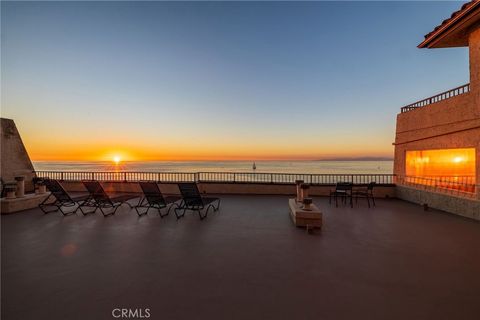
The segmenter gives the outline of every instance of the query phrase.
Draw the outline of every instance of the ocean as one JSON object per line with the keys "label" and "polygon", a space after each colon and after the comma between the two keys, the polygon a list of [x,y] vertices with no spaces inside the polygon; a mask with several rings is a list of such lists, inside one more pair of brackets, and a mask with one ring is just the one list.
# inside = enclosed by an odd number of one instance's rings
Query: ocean
{"label": "ocean", "polygon": [[96,172],[107,171],[153,172],[242,172],[275,173],[318,174],[393,174],[393,161],[388,161],[255,161],[256,170],[253,170],[253,161],[152,161],[144,162],[138,161],[126,162],[122,162],[117,165],[112,162],[68,162],[38,161],[32,162],[36,171],[92,171]]}

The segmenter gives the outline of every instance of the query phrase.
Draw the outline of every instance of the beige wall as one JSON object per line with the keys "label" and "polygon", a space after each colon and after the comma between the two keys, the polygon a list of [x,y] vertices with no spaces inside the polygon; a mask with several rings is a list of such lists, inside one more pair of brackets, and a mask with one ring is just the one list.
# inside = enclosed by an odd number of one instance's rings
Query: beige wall
{"label": "beige wall", "polygon": [[406,151],[411,150],[446,149],[453,148],[476,148],[476,181],[480,183],[480,106],[472,100],[473,94],[465,94],[424,107],[410,112],[402,113],[397,116],[397,128],[395,144],[394,169],[394,173],[401,176],[405,174],[405,157]]}
{"label": "beige wall", "polygon": [[27,192],[33,191],[33,185],[32,180],[34,176],[33,171],[34,169],[19,133],[15,125],[14,121],[10,119],[0,118],[1,134],[0,157],[1,177],[6,182],[13,182],[15,176],[25,176],[25,188]]}
{"label": "beige wall", "polygon": [[423,205],[428,205],[429,207],[441,210],[458,215],[480,221],[480,201],[473,199],[468,199],[446,194],[441,194],[406,186],[397,186],[396,191],[397,197],[407,201]]}
{"label": "beige wall", "polygon": [[[238,194],[261,195],[293,195],[297,192],[295,185],[265,184],[243,183],[198,183],[200,192],[207,194]],[[142,193],[138,183],[130,182],[101,182],[106,191],[111,193],[120,192],[133,192]],[[395,186],[379,186],[374,189],[374,195],[377,197],[395,197]],[[67,191],[72,192],[87,192],[80,181],[63,181],[62,184]],[[312,186],[309,193],[313,196],[328,196],[330,190],[334,190],[334,186]],[[158,184],[163,194],[180,194],[177,185],[172,183]]]}
{"label": "beige wall", "polygon": [[479,109],[474,100],[471,92],[463,94],[444,100],[407,112],[398,114],[396,126],[396,143],[406,142],[418,139],[426,138],[475,127],[479,125]]}
{"label": "beige wall", "polygon": [[480,108],[480,27],[477,26],[476,30],[471,33],[469,37],[469,45],[470,67],[470,80],[472,92],[476,98],[478,108]]}

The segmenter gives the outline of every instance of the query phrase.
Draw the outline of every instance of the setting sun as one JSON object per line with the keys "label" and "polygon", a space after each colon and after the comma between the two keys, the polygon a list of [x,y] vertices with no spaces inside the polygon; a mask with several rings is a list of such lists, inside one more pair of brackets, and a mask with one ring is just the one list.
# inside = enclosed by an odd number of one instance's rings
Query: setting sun
{"label": "setting sun", "polygon": [[119,164],[119,163],[121,160],[120,156],[115,156],[114,155],[113,160],[115,163],[115,164]]}

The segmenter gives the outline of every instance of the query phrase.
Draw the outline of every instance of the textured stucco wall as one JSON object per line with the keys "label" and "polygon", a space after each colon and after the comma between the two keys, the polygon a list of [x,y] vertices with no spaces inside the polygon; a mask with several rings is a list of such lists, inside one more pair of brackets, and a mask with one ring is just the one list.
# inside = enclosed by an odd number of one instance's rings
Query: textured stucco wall
{"label": "textured stucco wall", "polygon": [[469,38],[469,45],[470,67],[470,80],[472,92],[475,96],[477,103],[477,109],[480,109],[480,26],[478,26],[474,31],[470,33]]}
{"label": "textured stucco wall", "polygon": [[[408,150],[445,149],[452,148],[476,148],[476,181],[480,182],[480,28],[476,27],[469,36],[469,40],[471,91],[412,111],[398,114],[395,140],[394,173],[400,175],[405,175],[405,155]],[[479,200],[480,192],[477,191]]]}
{"label": "textured stucco wall", "polygon": [[1,176],[5,182],[9,182],[14,181],[14,176],[25,176],[25,186],[26,192],[31,192],[34,188],[32,181],[34,176],[33,171],[34,169],[30,159],[17,129],[13,120],[10,119],[0,118],[0,130],[1,134],[0,155],[0,160]]}
{"label": "textured stucco wall", "polygon": [[473,95],[469,92],[444,100],[407,112],[398,114],[396,125],[396,142],[400,143],[416,139],[428,137],[434,135],[438,135],[454,131],[466,129],[473,126],[478,125],[479,110],[473,99]]}
{"label": "textured stucco wall", "polygon": [[421,205],[426,204],[430,207],[465,217],[480,221],[480,200],[466,199],[448,195],[435,193],[425,190],[421,190],[404,186],[397,186],[396,191],[397,197],[410,202],[416,203]]}

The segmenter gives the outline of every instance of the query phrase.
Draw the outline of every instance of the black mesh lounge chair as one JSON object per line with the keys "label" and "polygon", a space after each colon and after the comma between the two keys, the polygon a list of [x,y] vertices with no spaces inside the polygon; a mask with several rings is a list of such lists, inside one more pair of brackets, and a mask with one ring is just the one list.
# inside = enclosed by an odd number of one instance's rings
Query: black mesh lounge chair
{"label": "black mesh lounge chair", "polygon": [[353,191],[352,195],[355,197],[356,203],[358,202],[358,198],[366,198],[367,200],[368,207],[370,208],[370,200],[371,198],[374,207],[376,206],[375,199],[374,200],[373,190],[376,185],[376,182],[370,182],[367,186],[362,189],[358,189]]}
{"label": "black mesh lounge chair", "polygon": [[[196,183],[179,183],[178,186],[182,196],[182,203],[179,208],[175,208],[175,212],[177,219],[178,219],[184,216],[187,209],[188,210],[197,211],[201,220],[207,217],[209,209],[211,208],[215,211],[219,210],[220,202],[219,198],[206,197],[202,197],[197,187]],[[182,210],[183,211],[182,215],[177,213]],[[200,212],[205,209],[204,215]],[[216,207],[214,204],[216,201]]]}
{"label": "black mesh lounge chair", "polygon": [[[155,182],[144,181],[146,182],[138,182],[143,192],[144,196],[140,199],[139,203],[134,207],[139,216],[149,213],[147,212],[152,208],[157,209],[159,214],[162,218],[168,215],[172,207],[179,207],[178,201],[182,199],[181,197],[177,196],[166,196],[164,197],[158,186],[159,185]],[[165,214],[162,214],[161,209],[168,208]],[[145,212],[141,212],[141,208],[146,208]]]}
{"label": "black mesh lounge chair", "polygon": [[[134,207],[127,201],[139,197],[139,195],[135,194],[125,194],[127,193],[120,194],[108,195],[105,191],[102,186],[98,181],[93,180],[91,181],[82,181],[84,185],[88,191],[91,197],[91,201],[86,202],[82,204],[79,208],[84,215],[96,212],[99,208],[103,215],[106,216],[113,215],[122,204],[126,203],[132,208]],[[82,210],[86,207],[94,208],[93,210],[87,211]]]}
{"label": "black mesh lounge chair", "polygon": [[334,198],[336,206],[337,208],[338,206],[338,197],[340,197],[342,201],[342,203],[346,203],[349,197],[350,199],[350,205],[353,209],[352,191],[353,187],[353,183],[347,182],[337,182],[335,190],[330,191],[329,201],[330,205],[331,203],[332,198]]}
{"label": "black mesh lounge chair", "polygon": [[[39,207],[45,214],[56,211],[60,211],[63,215],[74,214],[82,204],[90,199],[90,196],[87,194],[81,194],[74,196],[68,193],[63,187],[57,180],[49,179],[44,179],[44,183],[47,188],[51,193],[46,199],[39,204]],[[65,211],[64,208],[74,208],[73,210]],[[52,198],[56,199],[52,202]]]}

